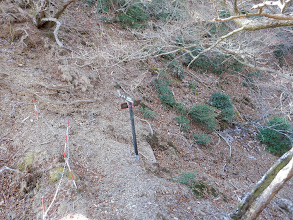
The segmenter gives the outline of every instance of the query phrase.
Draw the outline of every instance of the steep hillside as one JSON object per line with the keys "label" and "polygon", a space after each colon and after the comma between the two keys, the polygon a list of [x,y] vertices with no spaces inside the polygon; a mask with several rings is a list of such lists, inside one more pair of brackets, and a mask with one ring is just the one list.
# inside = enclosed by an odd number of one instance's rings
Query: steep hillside
{"label": "steep hillside", "polygon": [[[209,69],[187,68],[182,58],[175,66],[167,67],[171,61],[167,56],[151,56],[150,38],[153,34],[152,43],[158,32],[152,22],[153,28],[139,30],[122,27],[117,22],[109,21],[111,14],[97,12],[96,7],[89,7],[84,1],[72,4],[61,17],[62,24],[58,35],[64,46],[58,46],[52,33],[54,29],[38,29],[24,11],[31,10],[27,8],[20,10],[17,2],[1,1],[3,11],[1,15],[0,38],[0,166],[0,219],[42,219],[45,211],[48,219],[224,219],[234,208],[242,197],[247,193],[278,158],[267,152],[256,137],[258,130],[249,123],[258,120],[270,109],[283,103],[282,95],[291,88],[288,82],[286,89],[280,89],[279,84],[282,79],[276,80],[272,75],[265,73],[256,73],[245,67],[238,71],[223,70],[219,73]],[[219,123],[215,130],[210,130],[191,120],[191,116],[183,111],[190,111],[194,105],[203,104],[209,105],[213,91],[221,92],[229,96],[235,112],[233,120],[228,121],[217,119]],[[290,219],[289,214],[278,206],[280,198],[293,200],[292,179],[285,186],[264,211],[259,219]],[[120,105],[125,102],[116,91],[123,90],[142,103],[134,109],[139,161],[134,156],[128,108],[121,111]],[[160,84],[170,91],[176,105],[167,107],[160,98]],[[201,142],[194,135],[209,135],[210,140]],[[170,23],[164,28],[168,29],[179,27],[176,23]],[[220,115],[222,110],[217,108],[214,113]],[[68,163],[72,171],[72,177],[69,171]],[[185,75],[181,79],[179,72]],[[64,161],[64,152],[68,160]]]}

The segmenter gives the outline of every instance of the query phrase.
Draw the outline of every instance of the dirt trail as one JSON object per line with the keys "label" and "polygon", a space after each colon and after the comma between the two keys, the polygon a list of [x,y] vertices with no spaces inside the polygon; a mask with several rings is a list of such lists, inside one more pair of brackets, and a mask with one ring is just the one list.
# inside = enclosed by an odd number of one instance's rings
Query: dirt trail
{"label": "dirt trail", "polygon": [[[31,171],[26,171],[17,177],[13,177],[16,173],[7,171],[1,175],[6,175],[16,178],[41,172],[41,177],[36,181],[38,186],[27,193],[19,191],[19,204],[24,199],[29,199],[30,205],[10,207],[12,198],[7,197],[1,202],[3,209],[0,216],[22,219],[26,217],[40,220],[42,215],[41,199],[43,195],[46,199],[46,207],[48,207],[58,183],[50,181],[50,172],[63,165],[61,157],[66,131],[66,117],[71,116],[69,139],[71,168],[78,177],[77,182],[78,190],[75,190],[70,179],[65,178],[62,183],[54,205],[48,214],[51,219],[58,219],[69,214],[81,214],[91,219],[193,219],[200,211],[189,189],[171,181],[158,177],[153,173],[156,169],[154,156],[150,147],[142,138],[150,132],[148,125],[136,117],[136,126],[140,156],[140,161],[134,157],[131,135],[131,131],[128,110],[120,111],[120,103],[124,101],[116,94],[116,90],[102,87],[95,91],[96,95],[76,97],[70,93],[64,102],[69,102],[75,99],[94,99],[94,103],[71,105],[54,104],[54,95],[58,96],[55,92],[45,89],[40,85],[48,85],[48,76],[43,70],[38,60],[27,60],[26,64],[22,64],[17,58],[11,59],[13,48],[3,44],[1,51],[1,86],[0,90],[1,104],[1,167],[5,165],[18,169],[21,163],[27,155],[33,155],[33,159]],[[16,152],[9,162],[4,156],[10,152],[8,146],[12,147]],[[35,97],[38,111],[38,120],[35,115],[34,101]],[[61,84],[56,82],[50,85]]]}

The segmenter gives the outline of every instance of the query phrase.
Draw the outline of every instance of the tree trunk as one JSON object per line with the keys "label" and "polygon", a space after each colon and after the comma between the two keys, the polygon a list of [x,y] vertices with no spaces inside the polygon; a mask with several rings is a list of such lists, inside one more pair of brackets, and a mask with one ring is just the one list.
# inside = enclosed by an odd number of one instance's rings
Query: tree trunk
{"label": "tree trunk", "polygon": [[293,146],[292,149],[283,155],[267,172],[257,184],[253,190],[249,193],[245,197],[238,205],[237,209],[230,213],[230,218],[237,220],[243,219],[247,220],[256,219],[262,211],[283,186],[293,175]]}

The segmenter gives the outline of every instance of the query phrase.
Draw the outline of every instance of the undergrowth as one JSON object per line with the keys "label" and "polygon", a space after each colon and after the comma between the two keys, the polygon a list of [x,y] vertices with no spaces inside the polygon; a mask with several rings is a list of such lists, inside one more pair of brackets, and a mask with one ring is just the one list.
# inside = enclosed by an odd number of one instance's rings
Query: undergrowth
{"label": "undergrowth", "polygon": [[194,142],[200,145],[204,145],[204,146],[208,145],[211,141],[211,139],[209,135],[207,134],[193,134]]}
{"label": "undergrowth", "polygon": [[151,20],[156,21],[161,21],[165,22],[168,21],[177,20],[185,16],[185,8],[181,1],[159,0],[148,1],[132,0],[128,1],[124,0],[83,0],[91,7],[95,6],[99,13],[110,13],[115,14],[111,22],[118,22],[124,28],[143,28],[147,27],[147,22]]}
{"label": "undergrowth", "polygon": [[119,10],[117,17],[118,21],[122,26],[123,27],[138,28],[142,28],[146,27],[146,24],[149,19],[149,17],[144,8],[144,5],[139,1],[134,1],[132,5],[125,4],[124,7]]}
{"label": "undergrowth", "polygon": [[202,181],[196,180],[196,171],[190,171],[188,172],[181,172],[181,174],[179,176],[171,178],[172,181],[177,182],[181,184],[185,185],[191,189],[195,196],[199,197],[200,198],[205,198],[211,195],[214,197],[222,196],[224,201],[227,201],[227,199],[225,195],[221,193],[214,187],[207,184]]}
{"label": "undergrowth", "polygon": [[170,80],[166,78],[162,78],[164,79],[155,79],[154,82],[153,82],[159,95],[159,97],[162,103],[163,104],[167,107],[169,108],[173,108],[176,104],[176,102],[173,96],[173,92],[172,91],[169,87],[170,83]]}
{"label": "undergrowth", "polygon": [[146,104],[141,103],[139,107],[139,109],[141,112],[143,117],[147,119],[152,118],[156,118],[154,117],[158,114],[156,113],[152,110],[152,109],[145,105]]}
{"label": "undergrowth", "polygon": [[213,92],[209,100],[209,103],[213,106],[221,110],[221,114],[220,116],[223,121],[231,122],[235,115],[235,111],[234,111],[232,102],[228,95],[225,94],[220,92]]}
{"label": "undergrowth", "polygon": [[292,123],[285,118],[283,117],[275,116],[269,120],[259,131],[258,137],[261,142],[262,143],[266,145],[266,150],[275,155],[279,156],[283,154],[289,150],[293,144],[292,142],[293,140],[293,128]]}
{"label": "undergrowth", "polygon": [[217,129],[218,125],[217,118],[216,120],[217,115],[214,107],[206,105],[207,104],[197,104],[199,105],[194,105],[191,109],[189,113],[193,121],[199,123],[205,128],[209,131],[213,131]]}
{"label": "undergrowth", "polygon": [[184,116],[180,115],[173,119],[176,121],[177,121],[180,127],[181,132],[182,131],[189,132],[190,128],[191,128],[190,123],[190,121],[187,116]]}

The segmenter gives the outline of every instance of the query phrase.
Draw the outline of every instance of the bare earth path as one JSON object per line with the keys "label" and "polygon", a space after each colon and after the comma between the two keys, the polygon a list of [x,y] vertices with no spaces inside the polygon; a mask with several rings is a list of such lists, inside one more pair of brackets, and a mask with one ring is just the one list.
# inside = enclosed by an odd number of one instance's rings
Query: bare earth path
{"label": "bare earth path", "polygon": [[[58,104],[54,96],[59,94],[43,88],[39,85],[48,85],[48,75],[41,71],[38,61],[28,60],[26,64],[22,64],[20,60],[11,56],[13,49],[7,45],[1,49],[1,62],[0,66],[1,82],[0,92],[1,110],[1,166],[8,166],[18,170],[25,158],[32,157],[32,161],[28,162],[30,167],[20,173],[7,170],[0,173],[1,177],[11,178],[8,187],[4,184],[1,191],[5,194],[1,201],[1,218],[11,217],[13,219],[42,219],[41,197],[45,198],[45,204],[48,208],[58,183],[50,181],[50,174],[58,167],[62,166],[62,152],[66,129],[66,117],[70,116],[72,120],[70,126],[69,139],[71,168],[77,176],[77,182],[78,190],[75,190],[70,178],[64,178],[55,201],[48,215],[52,219],[57,219],[70,214],[81,214],[91,219],[192,219],[201,212],[188,188],[156,176],[152,171],[156,169],[154,156],[149,145],[142,138],[151,131],[146,123],[136,119],[136,126],[140,156],[140,160],[135,159],[133,151],[128,110],[120,111],[120,104],[123,100],[117,96],[114,88],[110,94],[105,86],[96,91],[97,96],[83,97],[73,97],[71,91],[64,95],[64,102],[69,102],[75,99],[92,99],[94,103],[70,105]],[[13,202],[11,183],[16,185],[15,192],[19,194],[17,203]],[[30,188],[29,176],[35,176],[37,172],[39,176],[35,179],[35,185]],[[34,101],[35,97],[38,111],[38,120],[35,115]],[[22,184],[18,185],[17,180],[22,180]],[[208,205],[204,205],[204,209],[209,209]],[[50,85],[55,85],[59,82],[54,82]],[[10,193],[4,192],[9,189]],[[7,154],[11,156],[7,159]]]}

